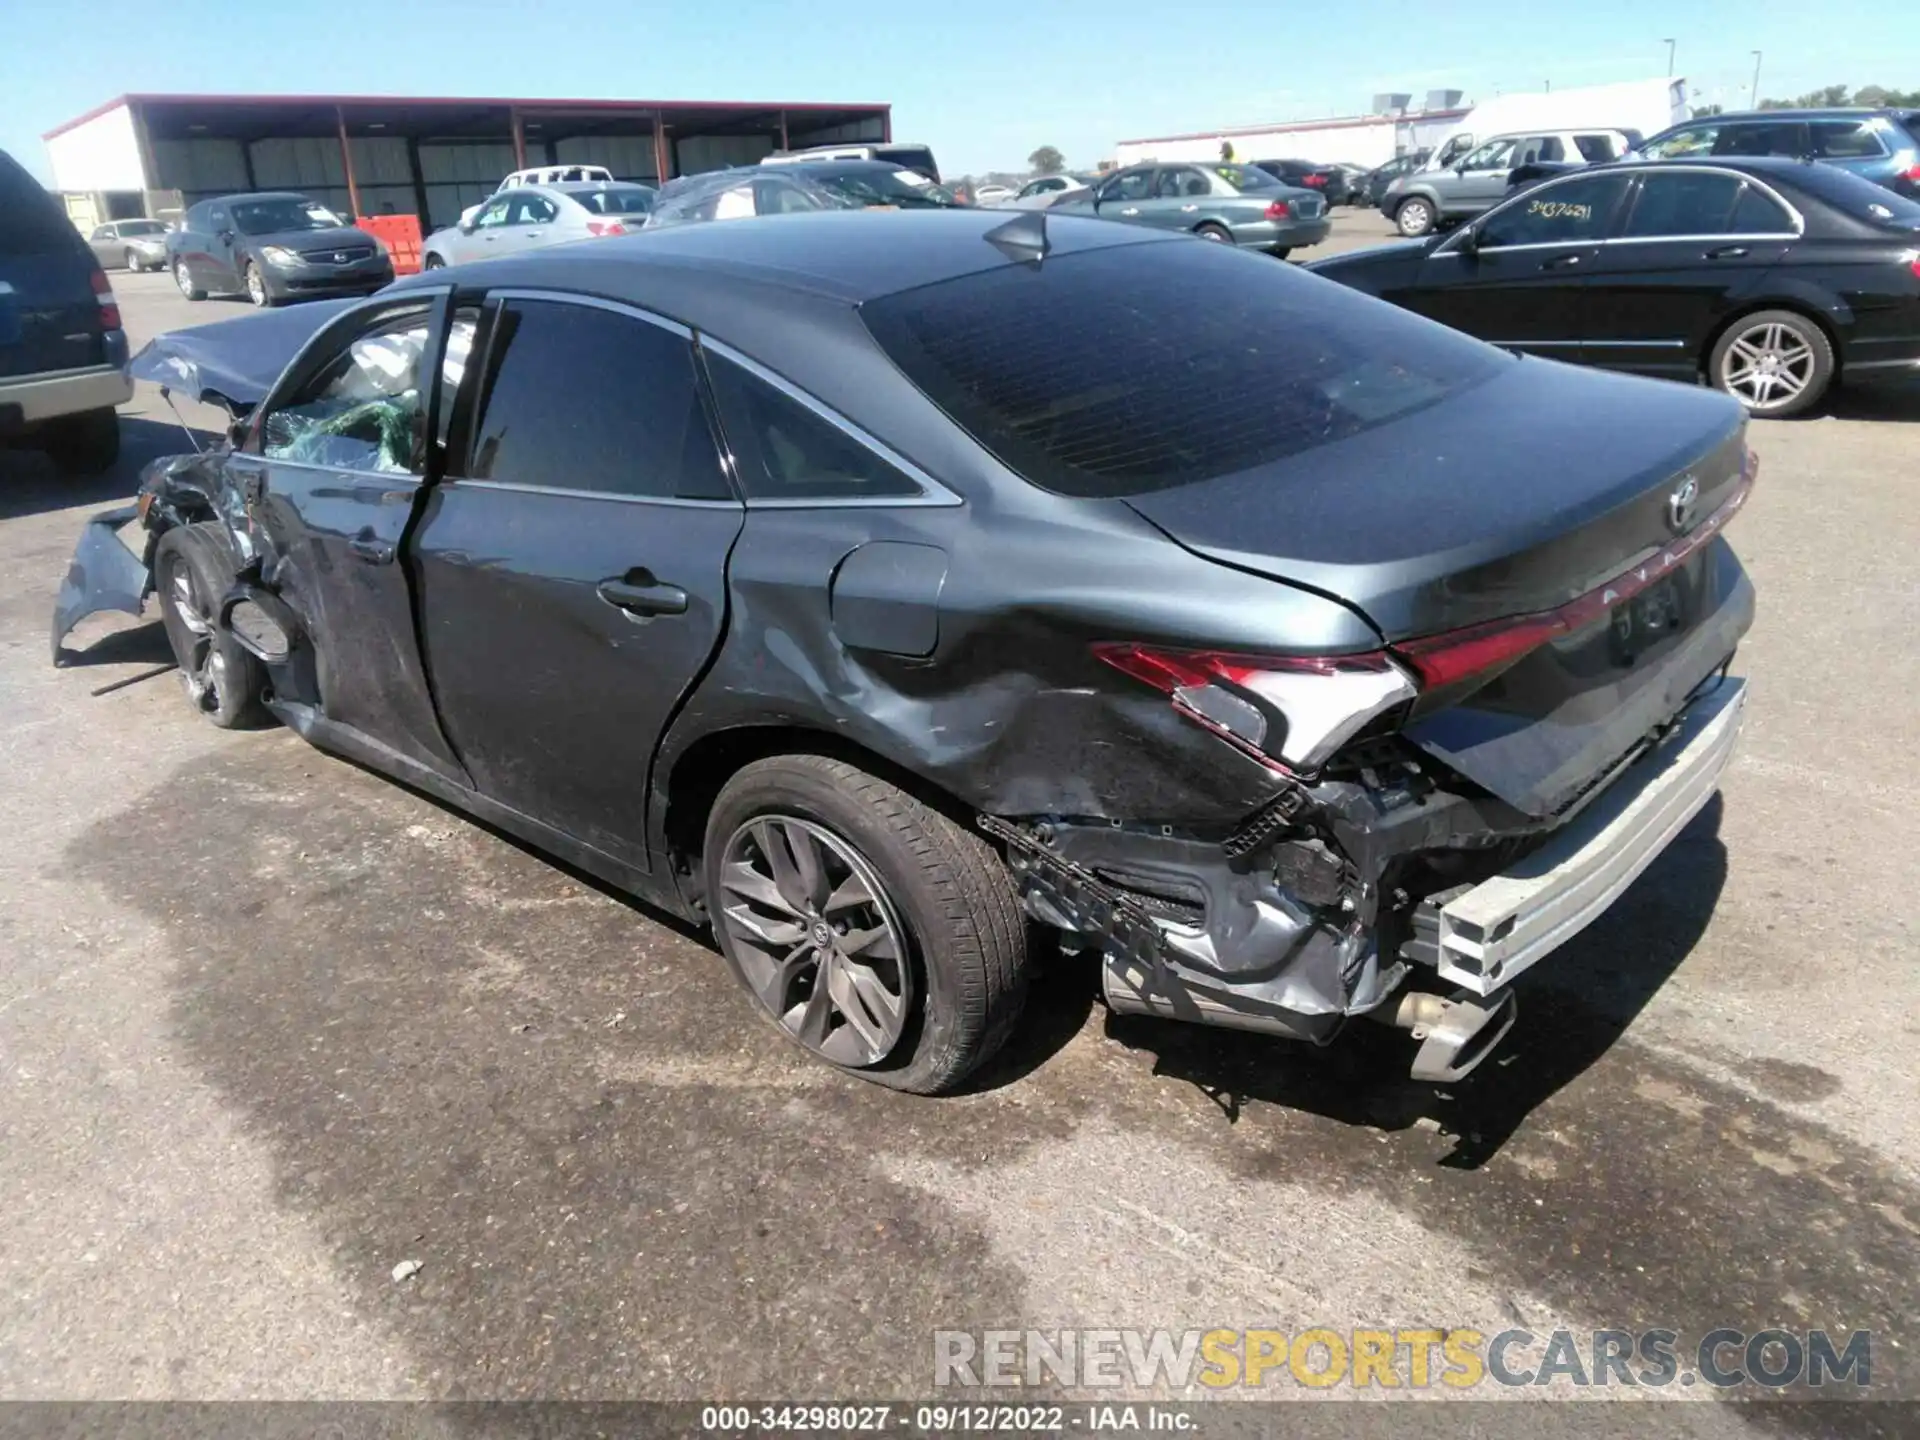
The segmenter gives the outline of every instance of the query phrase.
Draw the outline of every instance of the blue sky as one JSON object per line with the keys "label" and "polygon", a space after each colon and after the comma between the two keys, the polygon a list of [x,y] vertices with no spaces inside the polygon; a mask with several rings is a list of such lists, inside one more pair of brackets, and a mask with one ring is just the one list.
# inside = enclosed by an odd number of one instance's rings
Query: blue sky
{"label": "blue sky", "polygon": [[1755,48],[1765,51],[1761,93],[1789,95],[1832,83],[1920,88],[1920,30],[1905,6],[1834,0],[1820,8],[1800,0],[1611,0],[1605,4],[1471,5],[1360,0],[1342,6],[1280,7],[1238,0],[968,0],[818,7],[762,0],[635,4],[628,0],[314,0],[294,7],[216,0],[94,4],[8,0],[0,32],[0,146],[47,179],[42,132],[125,91],[477,94],[540,97],[892,101],[896,136],[930,142],[948,173],[1019,167],[1037,145],[1055,144],[1075,167],[1093,164],[1122,138],[1362,111],[1374,91],[1460,87],[1475,99],[1506,91],[1634,79],[1665,73],[1667,35],[1678,38],[1678,68],[1708,100],[1744,104]]}

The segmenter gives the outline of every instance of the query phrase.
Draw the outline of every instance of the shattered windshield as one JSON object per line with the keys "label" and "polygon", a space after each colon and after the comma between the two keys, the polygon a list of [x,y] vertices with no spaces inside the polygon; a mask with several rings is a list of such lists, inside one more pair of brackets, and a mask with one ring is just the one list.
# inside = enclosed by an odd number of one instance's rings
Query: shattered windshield
{"label": "shattered windshield", "polygon": [[784,167],[756,167],[704,173],[668,182],[657,195],[647,222],[650,227],[791,213],[857,208],[856,204],[804,175],[788,172]]}
{"label": "shattered windshield", "polygon": [[924,208],[960,208],[961,203],[951,192],[919,172],[902,168],[873,165],[841,169],[827,166],[810,166],[807,173],[822,185],[856,204],[867,207]]}
{"label": "shattered windshield", "polygon": [[231,207],[235,226],[242,234],[257,235],[345,228],[346,220],[315,201],[292,197],[274,199],[236,202]]}

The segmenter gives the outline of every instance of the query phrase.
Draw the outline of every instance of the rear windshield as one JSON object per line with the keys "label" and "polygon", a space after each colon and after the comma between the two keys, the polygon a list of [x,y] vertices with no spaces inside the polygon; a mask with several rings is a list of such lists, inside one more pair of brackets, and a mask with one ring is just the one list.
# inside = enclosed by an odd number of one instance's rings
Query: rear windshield
{"label": "rear windshield", "polygon": [[1271,190],[1281,188],[1281,183],[1265,171],[1254,165],[1224,164],[1211,165],[1213,173],[1235,189],[1241,191]]}
{"label": "rear windshield", "polygon": [[57,200],[6,154],[0,152],[0,255],[48,254],[76,249],[82,241]]}
{"label": "rear windshield", "polygon": [[872,153],[873,158],[917,170],[931,178],[938,179],[938,171],[931,151],[923,146],[884,146],[875,148]]}
{"label": "rear windshield", "polygon": [[1794,184],[1813,193],[1850,217],[1878,227],[1905,230],[1920,228],[1920,204],[1837,166],[1816,164],[1797,167],[1791,176]]}
{"label": "rear windshield", "polygon": [[1323,446],[1434,404],[1515,362],[1501,352],[1333,282],[1223,246],[1180,241],[1116,246],[1001,267],[867,302],[860,312],[880,345],[918,387],[1009,468],[1049,491],[1081,497],[1117,497],[1166,489],[1249,469]]}
{"label": "rear windshield", "polygon": [[573,193],[570,197],[586,208],[599,214],[630,215],[645,214],[651,210],[657,193],[648,187],[628,186],[594,191]]}

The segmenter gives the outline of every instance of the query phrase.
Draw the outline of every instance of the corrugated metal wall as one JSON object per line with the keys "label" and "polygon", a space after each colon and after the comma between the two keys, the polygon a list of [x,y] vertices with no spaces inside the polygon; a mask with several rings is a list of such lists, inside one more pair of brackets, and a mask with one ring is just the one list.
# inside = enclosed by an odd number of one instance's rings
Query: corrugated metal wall
{"label": "corrugated metal wall", "polygon": [[879,143],[885,140],[886,123],[883,117],[874,116],[840,125],[806,130],[804,117],[789,116],[789,146],[795,149],[828,144],[868,142]]}
{"label": "corrugated metal wall", "polygon": [[[652,135],[637,136],[590,136],[566,138],[553,143],[550,148],[555,164],[592,164],[605,166],[617,180],[656,183],[656,162]],[[536,147],[529,145],[528,166],[542,163],[534,153]]]}
{"label": "corrugated metal wall", "polygon": [[248,190],[242,147],[239,141],[219,139],[156,140],[151,145],[155,168],[154,188],[181,191],[184,205],[192,205],[202,199]]}
{"label": "corrugated metal wall", "polygon": [[428,231],[457,223],[463,209],[493,193],[501,178],[515,170],[515,154],[511,142],[463,142],[421,141],[418,147],[420,167],[430,211],[422,226]]}
{"label": "corrugated metal wall", "polygon": [[691,136],[673,141],[676,174],[687,175],[725,168],[729,166],[755,163],[776,148],[774,139],[764,135],[740,135],[736,136]]}

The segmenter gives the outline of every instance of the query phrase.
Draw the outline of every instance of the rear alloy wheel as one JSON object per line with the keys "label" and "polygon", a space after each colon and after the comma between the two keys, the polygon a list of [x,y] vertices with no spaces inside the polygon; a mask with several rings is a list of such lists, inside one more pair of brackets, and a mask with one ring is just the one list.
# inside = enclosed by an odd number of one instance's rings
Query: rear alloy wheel
{"label": "rear alloy wheel", "polygon": [[1218,243],[1231,244],[1235,243],[1231,234],[1221,226],[1214,224],[1203,224],[1196,227],[1194,233],[1201,238]]}
{"label": "rear alloy wheel", "polygon": [[173,272],[176,285],[184,297],[190,301],[204,301],[207,297],[207,291],[195,286],[183,261],[176,259],[173,266]]}
{"label": "rear alloy wheel", "polygon": [[423,260],[423,269],[431,270],[445,268],[446,262],[442,257],[435,253],[429,252]]}
{"label": "rear alloy wheel", "polygon": [[155,549],[155,583],[163,624],[191,705],[218,728],[244,728],[260,724],[268,717],[263,701],[267,683],[263,664],[217,621],[217,606],[232,578],[222,542],[205,526],[195,525],[172,529],[162,536]]}
{"label": "rear alloy wheel", "polygon": [[244,281],[246,294],[250,302],[257,308],[269,308],[273,303],[273,298],[268,290],[260,268],[257,264],[249,263],[244,266]]}
{"label": "rear alloy wheel", "polygon": [[891,1088],[929,1095],[951,1089],[1001,1047],[1017,1021],[1025,994],[1025,923],[1011,877],[988,843],[897,788],[841,760],[792,754],[755,762],[734,775],[716,800],[706,831],[706,896],[717,939],[731,969],[788,1037],[824,1061]]}
{"label": "rear alloy wheel", "polygon": [[1409,238],[1418,238],[1431,232],[1437,219],[1431,202],[1416,196],[1403,202],[1395,212],[1395,223],[1400,233]]}
{"label": "rear alloy wheel", "polygon": [[1713,349],[1708,371],[1714,385],[1736,398],[1754,415],[1780,418],[1803,412],[1819,402],[1831,385],[1835,368],[1832,348],[1820,326],[1795,312],[1776,310],[1745,316],[1728,329]]}

